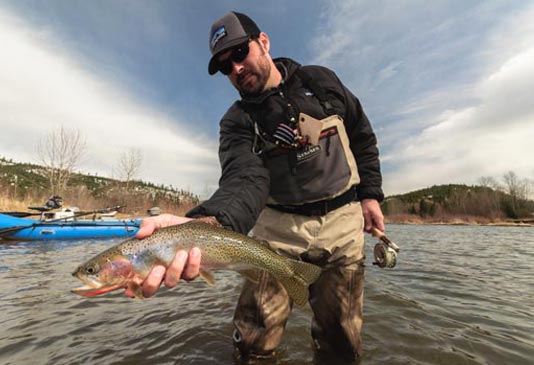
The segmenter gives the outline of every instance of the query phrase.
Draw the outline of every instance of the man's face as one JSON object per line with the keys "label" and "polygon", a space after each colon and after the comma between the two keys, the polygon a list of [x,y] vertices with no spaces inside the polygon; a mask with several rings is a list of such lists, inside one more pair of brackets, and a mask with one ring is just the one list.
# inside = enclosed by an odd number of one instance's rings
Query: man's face
{"label": "man's face", "polygon": [[[227,75],[231,82],[238,91],[245,95],[256,95],[261,93],[264,89],[270,75],[271,67],[268,54],[262,47],[259,41],[251,40],[248,44],[249,51],[247,56],[240,62],[232,61],[231,73]],[[232,54],[235,50],[235,48],[225,52],[219,56],[219,62],[223,62],[232,59]]]}

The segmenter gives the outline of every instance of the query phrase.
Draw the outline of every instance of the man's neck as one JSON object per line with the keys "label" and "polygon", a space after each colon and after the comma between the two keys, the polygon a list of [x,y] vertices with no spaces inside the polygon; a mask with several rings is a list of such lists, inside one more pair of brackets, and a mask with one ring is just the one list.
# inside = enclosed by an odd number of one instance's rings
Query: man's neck
{"label": "man's neck", "polygon": [[271,60],[271,70],[269,78],[265,86],[264,91],[271,89],[271,88],[275,88],[279,86],[283,79],[281,72],[278,69],[275,64]]}

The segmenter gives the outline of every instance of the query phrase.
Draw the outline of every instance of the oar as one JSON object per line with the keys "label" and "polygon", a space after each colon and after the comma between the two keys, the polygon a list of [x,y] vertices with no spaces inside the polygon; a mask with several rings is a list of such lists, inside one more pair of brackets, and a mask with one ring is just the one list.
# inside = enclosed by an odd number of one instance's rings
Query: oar
{"label": "oar", "polygon": [[6,236],[10,233],[19,231],[25,229],[29,228],[33,228],[44,225],[69,219],[76,218],[92,214],[104,213],[112,211],[118,210],[123,206],[117,206],[92,211],[84,212],[80,212],[76,213],[72,216],[55,219],[47,221],[43,221],[22,226],[18,226],[0,229],[0,237]]}
{"label": "oar", "polygon": [[0,214],[8,215],[21,218],[31,216],[41,215],[41,212],[0,212]]}

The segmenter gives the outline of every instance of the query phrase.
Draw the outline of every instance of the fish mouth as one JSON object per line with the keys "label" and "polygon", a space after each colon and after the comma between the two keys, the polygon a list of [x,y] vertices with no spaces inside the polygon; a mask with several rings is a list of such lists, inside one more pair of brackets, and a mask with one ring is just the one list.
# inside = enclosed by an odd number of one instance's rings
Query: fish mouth
{"label": "fish mouth", "polygon": [[85,297],[90,297],[95,296],[113,291],[119,289],[124,288],[126,284],[118,283],[120,284],[103,285],[99,287],[94,287],[89,285],[85,285],[77,288],[71,289],[71,292]]}
{"label": "fish mouth", "polygon": [[119,289],[126,287],[126,283],[122,281],[117,283],[102,283],[85,277],[81,277],[75,274],[73,275],[85,284],[85,285],[77,288],[71,289],[71,292],[85,297],[90,297],[95,296],[113,291]]}

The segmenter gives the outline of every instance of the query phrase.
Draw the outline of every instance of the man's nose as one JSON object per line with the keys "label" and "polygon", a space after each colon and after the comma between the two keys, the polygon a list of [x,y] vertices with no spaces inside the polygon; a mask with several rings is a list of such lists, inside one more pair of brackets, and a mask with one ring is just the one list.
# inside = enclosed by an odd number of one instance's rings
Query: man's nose
{"label": "man's nose", "polygon": [[243,64],[242,63],[238,63],[233,61],[232,64],[232,69],[235,74],[238,75],[243,72],[244,68]]}

